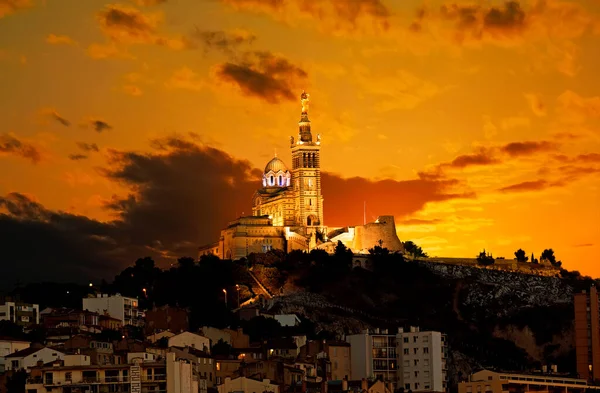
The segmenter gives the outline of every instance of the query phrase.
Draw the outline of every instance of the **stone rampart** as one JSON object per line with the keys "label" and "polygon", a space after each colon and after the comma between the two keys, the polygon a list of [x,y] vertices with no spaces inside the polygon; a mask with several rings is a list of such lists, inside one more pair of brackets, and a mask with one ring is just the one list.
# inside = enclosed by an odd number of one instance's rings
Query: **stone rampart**
{"label": "stone rampart", "polygon": [[376,221],[365,225],[355,227],[355,231],[352,248],[355,252],[365,252],[369,249],[380,244],[381,240],[381,246],[393,252],[404,250],[403,245],[397,235],[394,216],[380,216]]}

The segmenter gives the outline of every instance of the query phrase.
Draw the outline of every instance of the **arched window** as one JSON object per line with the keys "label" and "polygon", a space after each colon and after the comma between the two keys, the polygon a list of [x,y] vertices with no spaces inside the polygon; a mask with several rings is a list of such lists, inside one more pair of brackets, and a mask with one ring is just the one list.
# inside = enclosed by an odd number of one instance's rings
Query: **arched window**
{"label": "arched window", "polygon": [[279,177],[279,186],[283,186],[283,177],[281,174]]}
{"label": "arched window", "polygon": [[270,179],[269,185],[270,183],[270,185],[274,185],[274,178],[271,174]]}

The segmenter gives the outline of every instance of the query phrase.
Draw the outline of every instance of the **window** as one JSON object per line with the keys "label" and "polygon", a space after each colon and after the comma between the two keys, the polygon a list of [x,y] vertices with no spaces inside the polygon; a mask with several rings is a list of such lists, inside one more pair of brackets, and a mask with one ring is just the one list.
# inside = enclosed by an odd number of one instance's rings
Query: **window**
{"label": "window", "polygon": [[216,362],[216,370],[219,371],[221,370],[221,364],[220,362]]}
{"label": "window", "polygon": [[48,385],[52,385],[53,383],[53,373],[51,372],[46,372],[45,375],[45,380],[44,384]]}
{"label": "window", "polygon": [[333,356],[336,357],[337,355],[337,348],[334,347],[333,350]]}
{"label": "window", "polygon": [[430,342],[429,341],[429,337],[428,336],[424,336],[423,338],[423,342],[426,343]]}
{"label": "window", "polygon": [[472,386],[467,386],[466,391],[468,393],[472,393]]}
{"label": "window", "polygon": [[409,338],[408,337],[404,337],[403,340],[404,343],[408,343],[409,342]]}
{"label": "window", "polygon": [[65,380],[69,382],[72,381],[72,372],[66,372],[65,375]]}
{"label": "window", "polygon": [[418,348],[413,348],[413,352],[415,355],[418,354]]}
{"label": "window", "polygon": [[212,372],[210,372],[209,375],[209,379],[212,383]]}
{"label": "window", "polygon": [[407,383],[405,385],[405,390],[409,390],[410,389],[410,385],[411,384]]}
{"label": "window", "polygon": [[425,371],[424,372],[424,376],[425,378],[429,378],[429,371],[427,370]]}
{"label": "window", "polygon": [[415,390],[418,390],[420,388],[420,384],[419,383],[415,383]]}
{"label": "window", "polygon": [[413,343],[416,343],[418,339],[417,335],[416,337],[415,335],[413,338]]}
{"label": "window", "polygon": [[410,349],[406,348],[404,350],[404,355],[408,355],[409,354],[409,350]]}
{"label": "window", "polygon": [[430,385],[426,385],[428,384],[424,385],[424,389],[427,390],[431,389],[430,388]]}
{"label": "window", "polygon": [[404,371],[404,379],[410,379],[410,372],[406,371],[405,373]]}
{"label": "window", "polygon": [[428,347],[424,347],[423,349],[423,353],[426,354],[430,353],[429,352],[429,348]]}
{"label": "window", "polygon": [[415,378],[418,378],[419,374],[419,371],[414,371],[414,374]]}
{"label": "window", "polygon": [[424,366],[429,366],[429,359],[424,359]]}
{"label": "window", "polygon": [[414,361],[414,366],[418,366],[419,361],[420,360],[416,359]]}
{"label": "window", "polygon": [[409,360],[405,360],[404,363],[404,367],[410,367],[410,362]]}

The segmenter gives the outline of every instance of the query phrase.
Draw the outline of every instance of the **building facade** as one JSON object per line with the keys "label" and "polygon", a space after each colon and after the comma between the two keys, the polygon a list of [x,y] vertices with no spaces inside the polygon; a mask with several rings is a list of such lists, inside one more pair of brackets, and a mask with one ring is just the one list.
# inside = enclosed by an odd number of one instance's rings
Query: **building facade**
{"label": "building facade", "polygon": [[86,310],[98,313],[102,315],[108,314],[112,317],[120,320],[124,326],[128,325],[139,326],[143,326],[143,314],[138,307],[138,300],[139,299],[121,296],[120,294],[113,295],[103,294],[97,294],[96,297],[83,298],[83,309]]}
{"label": "building facade", "polygon": [[402,388],[406,391],[410,390],[414,392],[443,392],[447,390],[446,360],[447,353],[446,336],[438,332],[421,332],[418,327],[412,327],[407,331],[399,327],[398,332],[391,332],[386,329],[376,329],[358,334],[346,336],[346,341],[351,344],[351,374],[353,379],[379,379],[385,382],[392,382],[395,388]]}
{"label": "building facade", "polygon": [[411,390],[414,392],[445,392],[447,389],[447,367],[446,363],[447,355],[447,343],[446,336],[439,332],[427,331],[421,332],[418,327],[411,327],[409,331],[404,332],[401,328],[396,336],[398,361],[398,387],[403,387],[406,391]]}
{"label": "building facade", "polygon": [[9,355],[28,348],[30,347],[30,342],[13,339],[0,339],[0,372],[4,372],[5,368],[5,364],[6,360],[5,357]]}
{"label": "building facade", "polygon": [[10,321],[20,326],[26,327],[32,325],[36,325],[40,323],[40,316],[39,305],[24,303],[16,301],[5,301],[4,304],[0,305],[0,321],[5,320]]}
{"label": "building facade", "polygon": [[279,249],[284,251],[322,249],[332,251],[339,240],[356,253],[364,253],[382,241],[382,245],[392,251],[402,251],[403,247],[397,235],[393,217],[383,216],[374,223],[342,228],[328,228],[324,222],[324,203],[321,180],[321,134],[313,135],[308,115],[309,109],[309,95],[304,91],[301,96],[302,109],[296,137],[290,137],[290,145],[292,165],[290,170],[282,160],[276,156],[267,163],[262,175],[262,187],[255,192],[252,201],[252,217],[241,217],[229,223],[228,227],[221,231],[220,241],[199,248],[199,258],[205,255],[215,255],[222,259],[230,259],[235,260],[247,257],[251,253],[266,252],[273,249]]}
{"label": "building facade", "polygon": [[471,375],[468,381],[463,381],[458,384],[458,393],[528,393],[532,392],[569,393],[582,393],[593,389],[597,391],[600,390],[600,386],[590,386],[587,381],[582,379],[566,378],[556,375],[526,374],[503,373],[486,370],[482,370]]}
{"label": "building facade", "polygon": [[588,380],[596,380],[600,379],[600,315],[599,310],[600,304],[596,287],[592,286],[589,291],[585,291],[574,295],[574,308],[575,316],[574,320],[575,332],[575,342],[577,370],[579,377]]}

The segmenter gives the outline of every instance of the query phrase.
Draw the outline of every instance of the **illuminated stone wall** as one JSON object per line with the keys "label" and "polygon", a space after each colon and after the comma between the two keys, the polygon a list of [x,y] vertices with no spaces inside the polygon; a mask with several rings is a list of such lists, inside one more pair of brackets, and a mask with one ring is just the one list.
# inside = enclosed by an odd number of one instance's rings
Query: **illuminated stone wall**
{"label": "illuminated stone wall", "polygon": [[375,222],[360,226],[356,226],[351,249],[352,248],[354,252],[365,253],[371,248],[379,244],[380,239],[383,242],[382,247],[386,248],[393,252],[403,250],[403,246],[397,235],[394,217],[392,216],[380,216]]}

